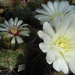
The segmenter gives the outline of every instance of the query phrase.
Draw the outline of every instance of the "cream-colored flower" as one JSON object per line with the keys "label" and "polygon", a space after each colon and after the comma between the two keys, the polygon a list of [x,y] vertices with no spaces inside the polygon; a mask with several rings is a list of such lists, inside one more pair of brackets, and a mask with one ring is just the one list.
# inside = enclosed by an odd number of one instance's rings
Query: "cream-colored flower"
{"label": "cream-colored flower", "polygon": [[11,44],[15,44],[16,40],[18,42],[16,43],[20,43],[19,44],[24,42],[21,37],[22,36],[29,36],[29,30],[26,26],[29,24],[21,24],[24,22],[21,20],[18,21],[18,20],[17,16],[14,21],[12,18],[8,21],[6,21],[5,19],[4,24],[0,24],[0,31],[5,34],[7,34],[7,36],[13,38],[11,40]]}
{"label": "cream-colored flower", "polygon": [[67,13],[67,15],[71,15],[71,14],[75,13],[74,7],[75,9],[74,5],[70,5],[68,1],[64,1],[58,2],[60,1],[55,1],[54,3],[50,1],[49,0],[47,4],[42,4],[43,9],[36,9],[36,12],[39,14],[35,15],[35,18],[39,20],[41,23],[42,24],[45,22],[51,22],[49,23],[53,22],[53,19],[59,15],[63,16],[62,17],[66,15]]}
{"label": "cream-colored flower", "polygon": [[[69,71],[69,70],[73,72],[75,75],[75,24],[74,20],[73,23],[69,18],[68,21],[66,17],[66,19],[63,19],[63,20],[59,22],[58,18],[56,21],[53,22],[57,22],[53,24],[58,24],[58,26],[55,31],[48,22],[45,22],[43,26],[43,30],[39,30],[38,33],[39,37],[44,40],[43,41],[43,43],[42,41],[39,45],[39,47],[42,51],[42,52],[46,53],[46,60],[48,64],[53,64],[53,68],[57,71],[59,72],[60,71],[64,72],[66,75]],[[59,26],[60,23],[60,28]]]}

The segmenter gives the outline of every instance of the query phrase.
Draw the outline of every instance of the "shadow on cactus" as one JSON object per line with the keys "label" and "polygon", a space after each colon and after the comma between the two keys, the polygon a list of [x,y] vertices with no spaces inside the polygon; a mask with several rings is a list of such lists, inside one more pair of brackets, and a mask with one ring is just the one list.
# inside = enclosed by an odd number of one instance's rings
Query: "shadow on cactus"
{"label": "shadow on cactus", "polygon": [[[19,17],[17,18],[24,20],[22,21],[27,22],[30,17],[31,13],[31,11],[28,7],[24,7],[24,6],[19,5],[15,7],[12,11],[12,12],[13,17]],[[14,11],[15,11],[15,12],[14,13]]]}

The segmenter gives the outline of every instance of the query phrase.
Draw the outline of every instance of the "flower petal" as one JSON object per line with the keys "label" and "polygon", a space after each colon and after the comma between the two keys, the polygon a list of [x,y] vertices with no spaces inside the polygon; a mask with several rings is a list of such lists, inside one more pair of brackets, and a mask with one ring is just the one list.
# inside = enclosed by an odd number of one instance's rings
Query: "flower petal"
{"label": "flower petal", "polygon": [[69,39],[74,39],[75,37],[74,33],[75,35],[75,31],[72,31],[65,34],[65,36]]}
{"label": "flower petal", "polygon": [[16,26],[18,21],[18,20],[17,16],[14,21],[14,26]]}
{"label": "flower petal", "polygon": [[12,17],[9,21],[9,25],[12,27],[14,23]]}
{"label": "flower petal", "polygon": [[15,42],[15,37],[13,37],[11,41],[11,44],[14,45],[16,41]]}
{"label": "flower petal", "polygon": [[19,27],[28,26],[28,24],[24,24]]}
{"label": "flower petal", "polygon": [[[64,72],[65,74],[67,74],[69,70],[68,67],[67,63],[65,61],[64,59],[58,59],[58,60],[54,61],[53,66],[55,70]],[[63,65],[62,64],[63,63]],[[63,67],[64,66],[64,67]]]}
{"label": "flower petal", "polygon": [[[75,54],[74,54],[75,52],[73,51],[74,53],[73,53],[70,51],[71,53],[70,54],[68,53],[67,54],[65,52],[64,57],[65,57],[65,61],[67,61],[68,63],[74,63],[75,64],[75,58],[74,57],[75,57]],[[73,56],[72,55],[73,54]],[[74,56],[74,57],[73,56]]]}
{"label": "flower petal", "polygon": [[53,4],[51,1],[47,1],[49,2],[47,4],[53,14],[55,12]]}
{"label": "flower petal", "polygon": [[14,37],[14,35],[10,34],[8,34],[8,37]]}
{"label": "flower petal", "polygon": [[3,28],[9,29],[9,27],[3,24],[0,24],[0,27],[5,27]]}
{"label": "flower petal", "polygon": [[50,16],[42,15],[36,15],[35,18],[41,21],[47,22],[45,21],[50,21],[51,17]]}
{"label": "flower petal", "polygon": [[59,2],[60,1],[54,1],[54,8],[56,12],[58,12]]}
{"label": "flower petal", "polygon": [[36,12],[49,16],[50,14],[44,10],[42,9],[38,9],[34,11],[36,11]]}
{"label": "flower petal", "polygon": [[[61,24],[63,32],[61,32],[62,37],[66,32],[70,25],[70,17],[68,17],[66,18],[63,20],[62,19],[62,24]],[[67,19],[68,19],[68,20],[67,21]]]}
{"label": "flower petal", "polygon": [[9,24],[5,19],[4,24],[7,25],[9,27],[11,26]]}
{"label": "flower petal", "polygon": [[52,27],[53,25],[55,28],[56,33],[61,27],[62,29],[61,25],[62,19],[63,17],[60,15],[58,16],[54,19]]}
{"label": "flower petal", "polygon": [[74,8],[74,5],[72,5],[66,10],[65,14],[70,11],[73,10],[74,10],[75,6]]}
{"label": "flower petal", "polygon": [[52,13],[46,4],[42,4],[42,6],[51,16]]}
{"label": "flower petal", "polygon": [[16,36],[16,39],[19,44],[24,42],[20,36]]}
{"label": "flower petal", "polygon": [[46,60],[48,64],[50,64],[55,60],[55,56],[52,50],[49,50],[46,54]]}
{"label": "flower petal", "polygon": [[4,31],[4,32],[9,30],[6,29],[1,27],[0,26],[0,31]]}
{"label": "flower petal", "polygon": [[67,13],[65,13],[69,6],[70,6],[68,1],[65,1],[64,4],[65,5],[62,12],[65,14]]}
{"label": "flower petal", "polygon": [[18,34],[24,36],[29,36],[29,31],[22,31]]}
{"label": "flower petal", "polygon": [[56,57],[56,59],[62,59],[63,56],[62,55],[59,51],[57,46],[56,45],[52,45],[52,48],[54,49],[52,49],[54,53],[54,54]]}
{"label": "flower petal", "polygon": [[39,46],[43,53],[44,52],[45,53],[46,52],[50,49],[50,45],[48,45],[44,43],[40,43]]}
{"label": "flower petal", "polygon": [[65,7],[66,3],[65,5],[65,1],[61,1],[59,5],[59,12],[62,12]]}
{"label": "flower petal", "polygon": [[19,20],[17,24],[17,28],[18,27],[24,22],[21,20]]}
{"label": "flower petal", "polygon": [[69,65],[71,71],[75,74],[75,64],[71,63]]}
{"label": "flower petal", "polygon": [[52,42],[52,41],[51,37],[42,31],[38,31],[38,34],[41,39],[43,39],[45,44],[51,44]]}
{"label": "flower petal", "polygon": [[48,22],[45,22],[43,26],[43,30],[49,35],[52,37],[54,36],[55,32],[54,31]]}
{"label": "flower petal", "polygon": [[60,72],[61,70],[59,66],[58,61],[54,61],[53,63],[53,67],[56,71]]}

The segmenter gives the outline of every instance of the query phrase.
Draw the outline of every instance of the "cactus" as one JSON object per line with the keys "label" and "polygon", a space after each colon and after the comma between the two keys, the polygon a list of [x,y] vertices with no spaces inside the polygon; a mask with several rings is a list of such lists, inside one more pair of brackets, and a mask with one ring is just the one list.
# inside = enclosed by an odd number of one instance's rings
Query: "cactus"
{"label": "cactus", "polygon": [[27,4],[32,11],[33,11],[38,8],[41,8],[41,4],[42,4],[44,0],[31,0],[31,1],[27,3]]}
{"label": "cactus", "polygon": [[8,37],[8,35],[4,33],[3,32],[2,40],[1,38],[2,44],[5,46],[3,47],[9,48],[11,44],[10,39],[12,38]]}
{"label": "cactus", "polygon": [[[20,5],[16,6],[12,11],[12,15],[15,17],[19,17],[18,18],[23,20],[25,22],[28,20],[31,14],[31,10],[27,7],[23,7],[22,5]],[[14,13],[14,11],[15,11],[15,12]]]}
{"label": "cactus", "polygon": [[12,69],[19,67],[19,65],[24,65],[25,64],[26,56],[25,58],[26,54],[25,56],[26,52],[26,45],[22,44],[16,47],[18,48],[15,49],[6,49],[8,50],[4,49],[0,49],[0,66],[2,66],[2,67],[10,70],[12,66]]}
{"label": "cactus", "polygon": [[0,3],[4,5],[5,4],[7,4],[8,0],[0,0]]}

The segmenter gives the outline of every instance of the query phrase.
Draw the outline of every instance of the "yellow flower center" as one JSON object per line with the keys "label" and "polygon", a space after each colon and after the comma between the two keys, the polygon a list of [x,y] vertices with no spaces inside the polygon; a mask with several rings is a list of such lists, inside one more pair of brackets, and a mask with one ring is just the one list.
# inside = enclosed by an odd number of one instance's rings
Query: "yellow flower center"
{"label": "yellow flower center", "polygon": [[9,33],[15,36],[17,36],[20,31],[19,31],[17,27],[11,27],[9,31]]}
{"label": "yellow flower center", "polygon": [[66,38],[64,37],[61,37],[57,38],[57,39],[54,43],[54,45],[58,46],[56,47],[61,47],[62,48],[66,51],[68,51],[71,47],[70,41]]}
{"label": "yellow flower center", "polygon": [[11,29],[10,27],[10,31],[14,34],[17,33],[18,29],[16,27],[12,27]]}
{"label": "yellow flower center", "polygon": [[52,19],[51,17],[52,21],[56,16],[60,15],[63,16],[65,15],[62,13],[54,13],[51,15]]}

